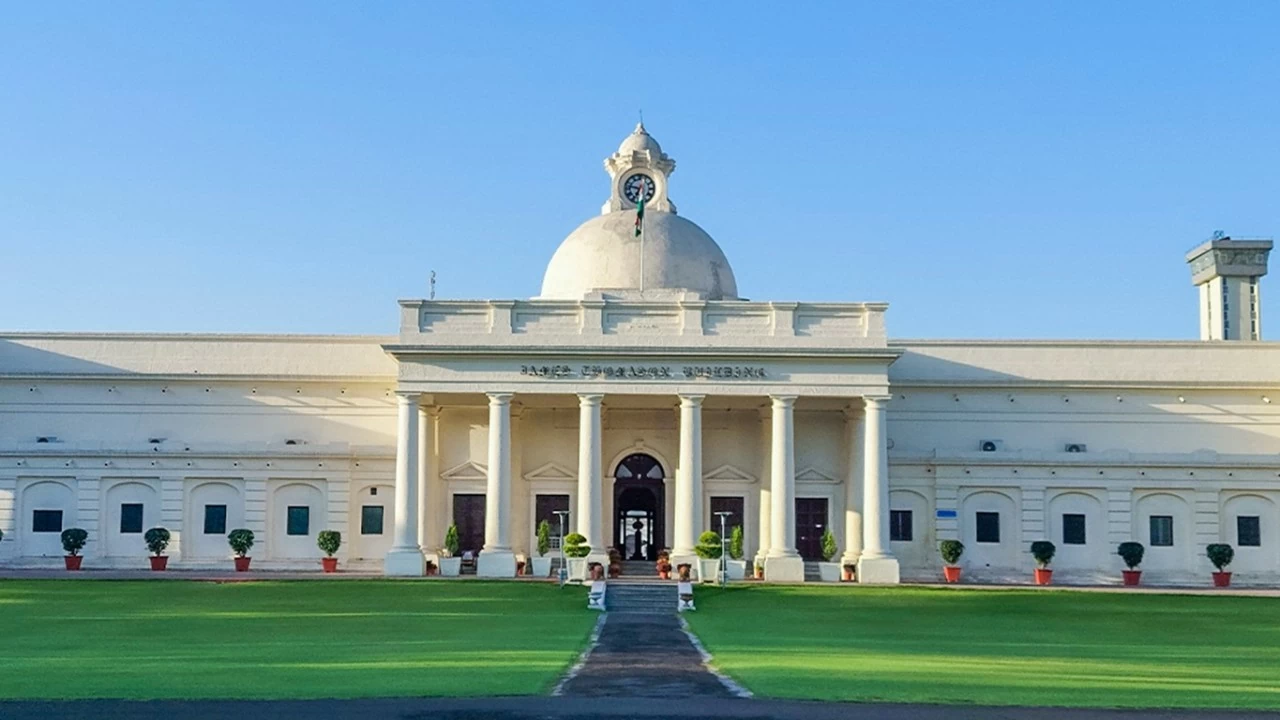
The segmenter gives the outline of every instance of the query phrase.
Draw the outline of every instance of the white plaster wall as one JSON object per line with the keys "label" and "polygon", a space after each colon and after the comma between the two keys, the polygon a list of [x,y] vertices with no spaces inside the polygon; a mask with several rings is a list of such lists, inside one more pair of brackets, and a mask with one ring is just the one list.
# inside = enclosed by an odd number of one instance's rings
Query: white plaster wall
{"label": "white plaster wall", "polygon": [[[135,558],[144,557],[149,554],[144,541],[145,530],[158,526],[161,512],[158,480],[123,479],[104,482],[105,490],[102,509],[103,553],[108,556],[121,558],[130,557]],[[120,533],[121,507],[124,503],[143,504],[143,524],[141,533]]]}
{"label": "white plaster wall", "polygon": [[890,550],[898,558],[901,565],[905,570],[922,572],[936,576],[940,571],[941,564],[937,554],[937,541],[934,528],[932,503],[924,490],[916,487],[890,490],[889,505],[891,510],[907,510],[912,512],[912,538],[911,542],[891,541]]}
{"label": "white plaster wall", "polygon": [[[962,567],[972,569],[975,575],[980,577],[1006,573],[1017,570],[1023,564],[1020,513],[1017,498],[1019,494],[1016,489],[989,490],[971,488],[961,491],[959,516],[960,538],[965,547],[965,552],[961,562]],[[999,512],[1000,536],[998,543],[978,543],[976,533],[976,512]]]}
{"label": "white plaster wall", "polygon": [[[1277,508],[1275,492],[1255,493],[1237,493],[1223,493],[1221,532],[1218,542],[1230,543],[1235,549],[1235,556],[1229,570],[1245,575],[1260,573],[1274,573],[1280,570],[1280,554],[1277,550],[1277,542],[1280,538],[1280,513]],[[1259,516],[1261,547],[1243,547],[1239,545],[1237,516]]]}
{"label": "white plaster wall", "polygon": [[[324,481],[286,480],[272,480],[268,482],[269,543],[266,549],[269,557],[276,560],[297,560],[322,557],[323,553],[317,548],[316,539],[319,532],[326,529],[327,507],[324,492]],[[308,534],[292,536],[287,534],[287,510],[288,506],[306,506],[310,508]]]}
{"label": "white plaster wall", "polygon": [[[351,499],[349,531],[342,530],[348,557],[353,560],[381,560],[393,544],[395,523],[394,483],[364,481],[357,484],[357,490],[351,494]],[[362,510],[363,506],[381,506],[383,510],[383,532],[379,535],[362,535]]]}
{"label": "white plaster wall", "polygon": [[[1056,545],[1056,555],[1050,567],[1067,571],[1082,570],[1094,570],[1107,565],[1108,554],[1113,551],[1107,541],[1107,520],[1100,490],[1054,488],[1048,491],[1046,524],[1048,532],[1045,538]],[[1064,543],[1062,518],[1063,514],[1081,514],[1085,516],[1085,545],[1069,545]]]}
{"label": "white plaster wall", "polygon": [[[1144,490],[1136,493],[1133,516],[1133,538],[1147,547],[1141,568],[1156,577],[1186,574],[1198,564],[1194,561],[1198,552],[1203,555],[1203,549],[1194,548],[1195,529],[1192,521],[1191,492],[1176,490]],[[1153,547],[1150,542],[1150,519],[1151,515],[1167,515],[1173,518],[1173,547]]]}
{"label": "white plaster wall", "polygon": [[74,480],[69,478],[19,478],[18,483],[17,525],[19,554],[26,556],[53,557],[64,555],[59,532],[33,533],[33,510],[61,510],[63,514],[62,530],[78,527],[77,502],[76,493],[73,487]]}
{"label": "white plaster wall", "polygon": [[226,534],[204,534],[205,505],[225,505],[227,509],[226,533],[245,526],[245,516],[243,486],[244,482],[240,479],[187,479],[186,484],[185,525],[188,529],[184,535],[183,560],[205,560],[224,559],[231,556]]}

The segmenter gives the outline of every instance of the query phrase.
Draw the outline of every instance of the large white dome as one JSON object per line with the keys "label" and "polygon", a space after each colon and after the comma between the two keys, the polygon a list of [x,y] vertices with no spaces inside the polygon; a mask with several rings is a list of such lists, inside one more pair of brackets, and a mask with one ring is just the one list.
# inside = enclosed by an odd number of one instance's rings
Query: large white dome
{"label": "large white dome", "polygon": [[679,290],[698,292],[710,300],[737,299],[736,279],[726,257],[715,241],[696,224],[671,212],[647,211],[644,220],[643,263],[644,281],[641,285],[641,239],[635,236],[635,211],[623,210],[596,216],[582,224],[563,241],[551,260],[544,276],[540,297],[544,299],[581,299],[588,293],[604,291]]}

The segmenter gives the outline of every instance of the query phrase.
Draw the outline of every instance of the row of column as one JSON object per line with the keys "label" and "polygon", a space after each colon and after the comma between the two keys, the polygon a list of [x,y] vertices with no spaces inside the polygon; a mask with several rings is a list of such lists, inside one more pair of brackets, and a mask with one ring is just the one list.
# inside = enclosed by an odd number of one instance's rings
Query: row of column
{"label": "row of column", "polygon": [[[847,480],[845,553],[842,562],[858,562],[860,580],[871,582],[897,582],[897,565],[889,553],[887,456],[885,450],[885,398],[865,397],[863,409],[849,412],[850,476]],[[795,544],[795,395],[771,396],[769,439],[770,482],[767,491],[762,490],[760,553],[767,579],[803,581],[803,563]],[[398,403],[394,544],[386,556],[385,571],[388,575],[422,575],[424,559],[418,536],[419,497],[435,416],[420,406],[417,394],[399,394]],[[485,543],[478,560],[477,573],[486,576],[514,576],[515,560],[511,542],[511,393],[490,393],[485,529]],[[693,558],[702,510],[702,395],[680,395],[680,441],[674,509],[673,563]],[[606,555],[602,519],[603,500],[601,394],[579,394],[580,416],[576,531],[584,536],[594,556]]]}

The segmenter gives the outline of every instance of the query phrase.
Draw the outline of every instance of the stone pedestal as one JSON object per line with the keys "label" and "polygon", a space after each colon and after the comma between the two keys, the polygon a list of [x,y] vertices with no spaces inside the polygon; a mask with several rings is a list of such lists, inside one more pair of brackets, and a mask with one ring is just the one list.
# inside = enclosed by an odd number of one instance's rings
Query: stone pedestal
{"label": "stone pedestal", "polygon": [[777,582],[803,582],[805,578],[804,560],[798,556],[776,556],[764,558],[764,575],[766,581]]}
{"label": "stone pedestal", "polygon": [[514,553],[509,551],[486,551],[481,552],[477,560],[476,573],[478,577],[509,578],[516,577],[516,563]]}
{"label": "stone pedestal", "polygon": [[394,548],[386,554],[384,562],[384,574],[388,576],[412,576],[419,577],[425,575],[425,559],[421,551],[414,549],[404,549]]}
{"label": "stone pedestal", "polygon": [[857,578],[859,583],[866,584],[898,584],[900,580],[898,559],[892,557],[870,558],[864,555],[857,563]]}

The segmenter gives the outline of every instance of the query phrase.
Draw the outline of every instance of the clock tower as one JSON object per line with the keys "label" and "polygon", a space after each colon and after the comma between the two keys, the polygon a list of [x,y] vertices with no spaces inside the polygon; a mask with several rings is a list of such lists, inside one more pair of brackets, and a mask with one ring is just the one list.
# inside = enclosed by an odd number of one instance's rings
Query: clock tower
{"label": "clock tower", "polygon": [[638,123],[633,133],[623,141],[617,152],[605,159],[604,166],[611,179],[611,196],[602,207],[602,214],[635,209],[641,196],[645,197],[645,206],[647,210],[675,213],[677,209],[667,194],[668,178],[674,171],[676,162],[661,150],[658,142],[649,135],[642,123]]}

